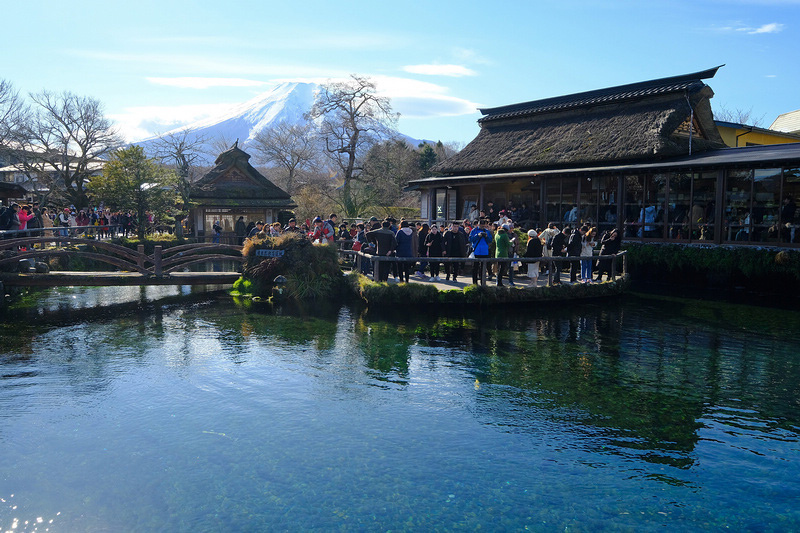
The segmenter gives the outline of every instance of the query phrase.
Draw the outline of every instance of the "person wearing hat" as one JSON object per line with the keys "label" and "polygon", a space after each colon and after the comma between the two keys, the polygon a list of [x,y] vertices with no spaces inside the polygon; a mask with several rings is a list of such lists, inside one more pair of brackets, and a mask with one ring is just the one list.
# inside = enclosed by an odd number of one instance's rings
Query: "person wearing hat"
{"label": "person wearing hat", "polygon": [[264,223],[265,222],[258,220],[260,221],[257,221],[254,228],[252,228],[248,235],[248,238],[252,238],[254,237],[259,233],[263,231]]}
{"label": "person wearing hat", "polygon": [[[537,233],[533,228],[527,232],[528,238],[526,251],[523,257],[534,258],[539,258],[543,256],[543,245]],[[528,263],[528,276],[532,281],[533,286],[537,286],[540,267],[539,261],[532,263]]]}

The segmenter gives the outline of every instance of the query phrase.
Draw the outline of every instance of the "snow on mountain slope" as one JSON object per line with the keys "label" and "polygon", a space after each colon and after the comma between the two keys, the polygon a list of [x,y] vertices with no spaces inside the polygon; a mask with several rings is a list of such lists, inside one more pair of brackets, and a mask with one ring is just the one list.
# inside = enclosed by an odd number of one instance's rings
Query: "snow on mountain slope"
{"label": "snow on mountain slope", "polygon": [[[313,83],[286,82],[241,104],[234,106],[224,114],[201,120],[169,131],[165,135],[189,130],[194,135],[205,138],[210,146],[214,141],[222,139],[231,144],[238,139],[240,147],[246,151],[258,132],[280,122],[292,123],[305,123],[304,115],[312,108],[319,86]],[[402,134],[397,134],[415,148],[421,141]],[[158,138],[153,137],[134,143],[147,148]],[[208,154],[206,164],[212,164],[217,154]]]}

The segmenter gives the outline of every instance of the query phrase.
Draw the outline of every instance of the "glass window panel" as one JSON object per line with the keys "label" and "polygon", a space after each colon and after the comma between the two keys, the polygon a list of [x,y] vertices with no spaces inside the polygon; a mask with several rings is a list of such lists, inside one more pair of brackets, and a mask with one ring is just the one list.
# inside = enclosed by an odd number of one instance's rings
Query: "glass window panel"
{"label": "glass window panel", "polygon": [[714,239],[714,235],[715,227],[717,172],[707,172],[693,174],[693,193],[690,226],[691,239],[705,241]]}
{"label": "glass window panel", "polygon": [[580,223],[580,215],[578,207],[578,179],[572,178],[564,178],[562,182],[561,209],[563,222],[574,227]]}
{"label": "glass window panel", "polygon": [[800,242],[800,231],[796,231],[800,225],[800,212],[797,208],[796,202],[800,195],[800,168],[788,168],[783,170],[783,194],[781,210],[781,218],[780,237],[782,242],[791,243],[796,243]]}
{"label": "glass window panel", "polygon": [[724,240],[734,242],[750,241],[752,222],[750,214],[752,190],[753,174],[751,170],[733,170],[727,172],[726,181],[724,218],[725,224]]}
{"label": "glass window panel", "polygon": [[625,176],[625,199],[623,217],[623,235],[627,238],[643,237],[643,228],[639,221],[641,211],[643,207],[644,195],[644,178],[637,176]]}
{"label": "glass window panel", "polygon": [[780,198],[781,186],[781,169],[754,169],[753,198],[751,216],[752,227],[751,240],[758,242],[770,242],[777,243],[779,239],[780,210],[781,202]]}
{"label": "glass window panel", "polygon": [[446,212],[446,202],[447,198],[446,189],[436,189],[435,204],[435,216],[436,220],[444,220]]}
{"label": "glass window panel", "polygon": [[561,224],[562,220],[561,203],[561,179],[557,178],[551,178],[546,181],[546,222]]}
{"label": "glass window panel", "polygon": [[598,189],[599,179],[588,178],[580,178],[580,184],[579,221],[592,227],[597,227],[598,211]]}
{"label": "glass window panel", "polygon": [[665,227],[665,212],[664,208],[666,199],[667,174],[655,174],[646,178],[645,183],[646,184],[644,205],[640,213],[640,221],[643,225],[645,237],[663,239]]}
{"label": "glass window panel", "polygon": [[599,233],[610,230],[617,227],[617,211],[616,196],[619,177],[602,177],[600,178],[593,178],[593,182],[596,182],[598,187],[598,198],[599,204],[598,225]]}
{"label": "glass window panel", "polygon": [[669,174],[669,193],[668,208],[669,212],[668,219],[668,238],[676,240],[687,240],[689,237],[689,222],[691,207],[690,203],[691,195],[691,175],[686,173]]}

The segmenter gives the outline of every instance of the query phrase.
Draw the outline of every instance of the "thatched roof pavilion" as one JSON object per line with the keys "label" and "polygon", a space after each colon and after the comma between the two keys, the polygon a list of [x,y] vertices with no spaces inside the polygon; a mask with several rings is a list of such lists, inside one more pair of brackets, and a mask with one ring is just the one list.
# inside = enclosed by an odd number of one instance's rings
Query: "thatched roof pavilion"
{"label": "thatched roof pavilion", "polygon": [[700,80],[714,76],[719,67],[706,71],[546,99],[480,110],[485,115],[479,122],[481,128],[477,137],[455,156],[433,168],[437,172],[457,174],[566,167],[596,163],[631,162],[683,155],[692,153],[725,146],[715,126],[709,101],[714,91]]}
{"label": "thatched roof pavilion", "polygon": [[264,176],[249,163],[250,155],[238,148],[238,140],[231,148],[223,152],[218,156],[212,169],[193,185],[191,197],[196,206],[190,218],[199,234],[209,234],[214,221],[219,221],[225,232],[233,232],[236,220],[242,215],[247,223],[261,220],[267,223],[278,220],[280,212],[295,208],[297,205],[288,194]]}

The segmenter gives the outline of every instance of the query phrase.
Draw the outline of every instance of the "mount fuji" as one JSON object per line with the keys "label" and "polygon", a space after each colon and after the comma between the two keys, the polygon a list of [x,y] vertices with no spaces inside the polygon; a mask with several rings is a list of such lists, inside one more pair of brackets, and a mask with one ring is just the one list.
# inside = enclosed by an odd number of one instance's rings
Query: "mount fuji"
{"label": "mount fuji", "polygon": [[[316,83],[285,82],[268,91],[263,93],[248,101],[234,106],[224,114],[197,121],[169,131],[163,135],[174,134],[189,130],[193,136],[207,139],[208,143],[212,143],[216,140],[223,140],[231,145],[238,138],[240,148],[246,150],[259,132],[277,123],[286,122],[291,124],[308,122],[303,116],[311,110],[320,87]],[[398,137],[404,139],[410,146],[417,147],[423,141],[398,133]],[[147,148],[159,137],[152,137],[135,143]],[[218,155],[209,153],[206,163],[211,164]]]}

